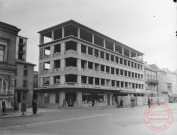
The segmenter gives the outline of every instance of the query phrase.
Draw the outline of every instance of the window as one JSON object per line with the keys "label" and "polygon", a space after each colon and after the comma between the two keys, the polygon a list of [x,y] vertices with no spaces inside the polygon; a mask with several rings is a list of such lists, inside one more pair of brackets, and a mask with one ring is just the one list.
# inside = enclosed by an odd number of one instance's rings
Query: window
{"label": "window", "polygon": [[49,77],[44,77],[44,84],[47,84],[45,85],[49,84]]}
{"label": "window", "polygon": [[0,45],[0,62],[4,62],[5,47],[4,46]]}
{"label": "window", "polygon": [[56,84],[60,83],[60,76],[54,76],[54,83]]}
{"label": "window", "polygon": [[26,70],[24,70],[24,76],[27,76],[28,75],[28,71]]}
{"label": "window", "polygon": [[7,77],[0,76],[0,93],[6,94],[8,89],[8,79],[10,79],[6,76]]}
{"label": "window", "polygon": [[24,80],[23,83],[23,87],[26,88],[27,86],[27,80]]}

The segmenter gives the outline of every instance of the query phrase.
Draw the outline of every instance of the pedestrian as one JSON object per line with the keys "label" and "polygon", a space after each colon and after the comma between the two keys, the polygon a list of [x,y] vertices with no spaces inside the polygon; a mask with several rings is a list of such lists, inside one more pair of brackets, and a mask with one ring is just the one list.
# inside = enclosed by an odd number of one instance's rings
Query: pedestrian
{"label": "pedestrian", "polygon": [[149,96],[148,98],[148,103],[149,109],[151,106],[151,100]]}
{"label": "pedestrian", "polygon": [[6,115],[6,103],[4,99],[3,100],[1,104],[2,111],[2,115]]}
{"label": "pedestrian", "polygon": [[135,98],[131,97],[131,108],[135,107],[134,106],[134,99]]}
{"label": "pedestrian", "polygon": [[120,102],[118,97],[116,101],[117,108],[120,108]]}
{"label": "pedestrian", "polygon": [[62,108],[65,107],[66,109],[66,99],[64,97],[63,102]]}
{"label": "pedestrian", "polygon": [[22,115],[25,115],[26,109],[26,104],[24,99],[21,104],[21,109]]}
{"label": "pedestrian", "polygon": [[33,114],[37,114],[37,100],[35,98],[32,102],[32,106]]}
{"label": "pedestrian", "polygon": [[122,96],[120,102],[120,107],[123,108],[123,103]]}

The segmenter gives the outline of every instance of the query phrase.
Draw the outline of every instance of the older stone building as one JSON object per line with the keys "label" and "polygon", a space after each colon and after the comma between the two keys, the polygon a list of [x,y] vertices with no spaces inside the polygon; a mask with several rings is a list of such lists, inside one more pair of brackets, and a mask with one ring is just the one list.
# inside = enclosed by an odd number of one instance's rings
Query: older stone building
{"label": "older stone building", "polygon": [[146,63],[145,63],[144,67],[145,65],[145,71],[144,69],[145,73],[145,86],[146,94],[147,96],[151,96],[155,97],[158,96],[158,83],[157,74],[157,70],[156,70],[152,68]]}
{"label": "older stone building", "polygon": [[16,70],[15,63],[16,45],[16,38],[20,29],[19,29],[16,27],[3,22],[0,22],[0,100],[1,102],[4,98],[7,106],[7,108],[13,108],[14,104],[14,100],[15,80],[15,74]]}
{"label": "older stone building", "polygon": [[72,20],[65,22],[38,32],[40,34],[39,53],[39,88],[35,89],[34,90],[38,98],[38,103],[41,105],[56,105],[61,107],[63,103],[63,99],[65,98],[67,102],[68,106],[96,106],[111,105],[115,104],[115,100],[122,98],[125,105],[129,103],[131,96],[135,95],[138,103],[142,101],[141,97],[144,93],[144,69],[142,53],[115,40],[100,33],[83,25]]}

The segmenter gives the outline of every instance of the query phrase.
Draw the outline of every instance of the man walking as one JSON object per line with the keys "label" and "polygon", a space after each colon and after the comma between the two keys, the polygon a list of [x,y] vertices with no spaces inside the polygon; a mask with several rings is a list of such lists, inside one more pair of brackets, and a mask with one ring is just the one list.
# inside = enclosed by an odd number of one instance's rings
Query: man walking
{"label": "man walking", "polygon": [[37,102],[35,98],[32,102],[32,106],[33,114],[36,114],[37,112]]}

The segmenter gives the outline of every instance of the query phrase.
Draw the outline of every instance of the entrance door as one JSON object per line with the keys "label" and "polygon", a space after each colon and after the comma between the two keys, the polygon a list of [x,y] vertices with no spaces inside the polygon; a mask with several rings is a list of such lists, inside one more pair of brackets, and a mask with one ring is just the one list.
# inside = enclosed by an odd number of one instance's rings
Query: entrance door
{"label": "entrance door", "polygon": [[68,106],[69,107],[73,107],[74,105],[75,100],[76,102],[76,93],[72,92],[66,92],[66,99]]}

